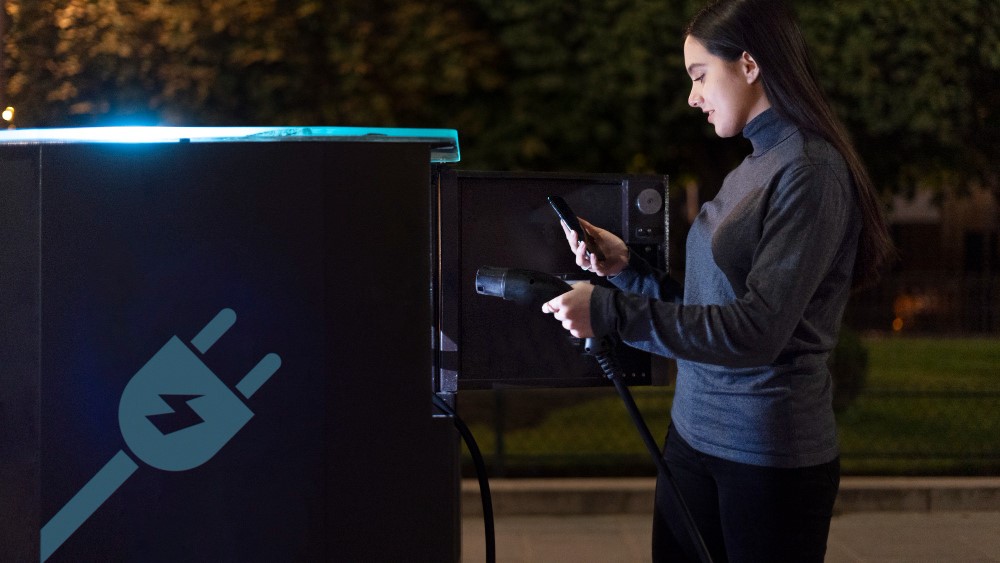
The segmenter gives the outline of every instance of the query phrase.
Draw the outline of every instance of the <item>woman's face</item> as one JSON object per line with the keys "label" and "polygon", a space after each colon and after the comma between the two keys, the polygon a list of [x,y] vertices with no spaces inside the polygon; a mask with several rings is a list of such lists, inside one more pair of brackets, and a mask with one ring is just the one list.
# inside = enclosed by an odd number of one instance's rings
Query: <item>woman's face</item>
{"label": "woman's face", "polygon": [[684,56],[686,69],[693,82],[688,101],[690,106],[701,109],[707,116],[708,122],[714,125],[716,133],[721,137],[731,137],[740,133],[747,123],[770,106],[759,79],[759,68],[754,60],[746,53],[735,61],[727,61],[710,53],[698,39],[688,35],[684,45]]}

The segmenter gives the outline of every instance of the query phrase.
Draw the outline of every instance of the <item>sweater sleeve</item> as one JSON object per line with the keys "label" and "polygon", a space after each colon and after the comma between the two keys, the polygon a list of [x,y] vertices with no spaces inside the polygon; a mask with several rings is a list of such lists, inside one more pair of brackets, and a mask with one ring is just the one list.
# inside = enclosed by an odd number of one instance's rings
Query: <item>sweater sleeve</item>
{"label": "sweater sleeve", "polygon": [[627,344],[664,356],[732,367],[749,367],[772,363],[783,351],[838,254],[843,250],[854,208],[852,192],[829,166],[807,163],[786,171],[777,180],[773,192],[760,199],[761,213],[746,214],[759,224],[759,235],[744,287],[737,290],[735,301],[725,304],[687,305],[606,288],[594,288],[591,304],[592,324],[597,335],[615,333]]}
{"label": "sweater sleeve", "polygon": [[661,300],[670,301],[680,301],[683,294],[683,286],[666,273],[655,268],[640,256],[635,253],[630,253],[629,266],[617,275],[607,279],[618,288],[628,293],[644,295]]}

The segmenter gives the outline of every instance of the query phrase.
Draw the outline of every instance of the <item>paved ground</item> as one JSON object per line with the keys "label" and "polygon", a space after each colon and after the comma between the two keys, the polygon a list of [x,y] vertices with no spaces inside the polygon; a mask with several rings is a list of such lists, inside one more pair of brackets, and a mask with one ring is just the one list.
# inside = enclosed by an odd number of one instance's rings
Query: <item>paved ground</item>
{"label": "paved ground", "polygon": [[[969,563],[1000,562],[1000,512],[890,512],[850,513],[835,517],[831,526],[827,563],[879,562],[936,563],[958,562]],[[497,563],[640,563],[649,561],[650,517],[638,514],[597,515],[576,516],[565,515],[551,516],[498,515],[496,519]],[[477,517],[463,518],[463,563],[485,562],[485,555],[482,518]]]}
{"label": "paved ground", "polygon": [[[964,478],[881,478],[843,477],[828,544],[827,563],[950,563],[1000,563],[1000,477]],[[639,478],[618,479],[492,479],[498,563],[641,563],[650,561],[650,529],[654,480]],[[473,480],[462,483],[462,551],[464,563],[485,562],[485,544],[478,486]]]}

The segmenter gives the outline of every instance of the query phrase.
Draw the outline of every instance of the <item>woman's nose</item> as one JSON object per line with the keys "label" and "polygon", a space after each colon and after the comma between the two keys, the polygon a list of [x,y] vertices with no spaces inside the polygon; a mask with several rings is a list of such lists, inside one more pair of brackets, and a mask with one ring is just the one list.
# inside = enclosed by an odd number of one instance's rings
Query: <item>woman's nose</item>
{"label": "woman's nose", "polygon": [[700,95],[696,91],[693,86],[688,98],[688,102],[690,107],[697,108],[701,103],[702,99]]}

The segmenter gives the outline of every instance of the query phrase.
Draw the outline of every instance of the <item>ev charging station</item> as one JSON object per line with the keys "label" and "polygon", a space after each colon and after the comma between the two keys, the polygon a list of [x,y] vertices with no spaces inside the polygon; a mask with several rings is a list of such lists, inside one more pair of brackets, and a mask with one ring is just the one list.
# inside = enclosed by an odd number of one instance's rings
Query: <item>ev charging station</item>
{"label": "ev charging station", "polygon": [[[651,176],[457,172],[458,135],[449,129],[266,128],[115,128],[0,132],[0,310],[5,321],[0,356],[0,559],[16,561],[240,561],[458,561],[460,557],[459,442],[451,419],[433,406],[433,396],[454,406],[463,389],[607,385],[598,365],[550,319],[476,294],[475,273],[482,266],[537,269],[571,281],[583,278],[566,249],[562,231],[544,197],[560,194],[582,215],[607,226],[639,252],[663,266],[666,233],[666,178]],[[634,352],[622,357],[628,383],[649,383],[654,377],[648,357]]]}

